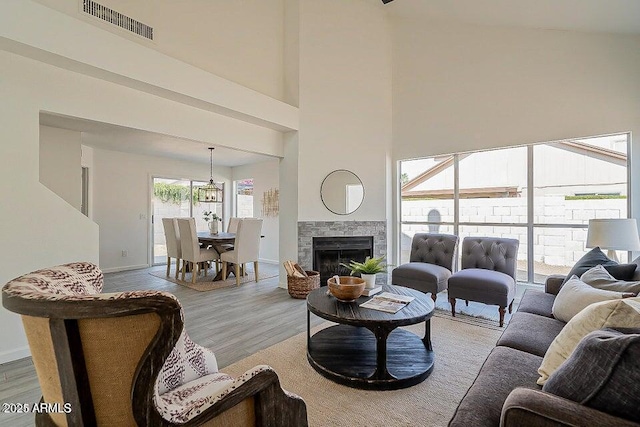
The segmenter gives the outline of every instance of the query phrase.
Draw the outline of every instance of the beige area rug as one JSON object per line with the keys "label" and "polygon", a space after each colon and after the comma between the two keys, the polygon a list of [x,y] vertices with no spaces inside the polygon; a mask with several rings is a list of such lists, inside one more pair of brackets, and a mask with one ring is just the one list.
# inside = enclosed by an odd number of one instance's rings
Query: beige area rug
{"label": "beige area rug", "polygon": [[[215,269],[211,268],[208,272],[207,276],[200,275],[197,279],[195,284],[191,282],[191,273],[186,273],[184,281],[174,278],[175,272],[174,267],[176,266],[172,265],[171,274],[168,278],[166,275],[166,267],[156,270],[151,271],[149,274],[189,288],[198,291],[203,292],[236,286],[236,281],[235,277],[232,273],[227,280],[212,281],[215,276]],[[278,276],[279,272],[278,266],[272,264],[260,263],[259,268],[259,280],[262,280]],[[247,274],[241,277],[241,284],[256,281],[252,264],[247,266]]]}
{"label": "beige area rug", "polygon": [[[256,365],[265,364],[272,366],[278,374],[283,388],[300,395],[306,402],[310,426],[382,426],[386,427],[407,426],[446,426],[457,406],[478,373],[482,364],[500,336],[501,331],[434,315],[431,322],[432,342],[436,357],[434,371],[424,382],[406,389],[389,391],[374,391],[354,389],[334,383],[318,374],[309,364],[306,357],[306,331],[224,368],[223,372],[236,376]],[[424,323],[406,328],[422,336],[424,332]],[[326,323],[314,329],[314,332],[332,324]]]}

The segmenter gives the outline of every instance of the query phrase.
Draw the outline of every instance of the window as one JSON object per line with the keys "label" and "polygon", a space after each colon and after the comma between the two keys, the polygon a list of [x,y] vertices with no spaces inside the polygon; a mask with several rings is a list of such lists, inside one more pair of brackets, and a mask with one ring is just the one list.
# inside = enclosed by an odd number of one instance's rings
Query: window
{"label": "window", "polygon": [[254,179],[245,179],[243,180],[239,180],[234,183],[236,190],[236,216],[242,218],[254,216],[254,202],[253,198],[254,186]]}
{"label": "window", "polygon": [[[567,273],[573,264],[589,249],[585,249],[588,220],[594,218],[626,218],[629,212],[628,187],[628,134],[481,151],[400,162],[401,190],[400,263],[408,262],[411,239],[416,232],[439,232],[459,235],[461,239],[467,236],[485,236],[517,238],[520,242],[518,257],[518,280],[542,283],[548,274]],[[626,261],[627,253],[619,258]]]}

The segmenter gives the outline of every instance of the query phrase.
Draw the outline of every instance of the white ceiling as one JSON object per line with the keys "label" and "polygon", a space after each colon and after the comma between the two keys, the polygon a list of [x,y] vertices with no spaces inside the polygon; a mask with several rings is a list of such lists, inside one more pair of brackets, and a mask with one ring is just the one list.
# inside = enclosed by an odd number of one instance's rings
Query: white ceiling
{"label": "white ceiling", "polygon": [[[392,16],[435,21],[456,22],[485,25],[596,32],[640,34],[640,0],[395,0],[383,6]],[[381,0],[370,0],[382,5]]]}
{"label": "white ceiling", "polygon": [[[142,155],[157,156],[199,163],[209,164],[210,156],[208,148],[212,145],[203,142],[180,138],[99,122],[76,118],[45,113],[40,113],[40,124],[47,126],[83,132],[82,138],[83,144],[95,148],[133,153]],[[272,158],[267,156],[223,147],[215,146],[213,161],[214,165],[231,167],[262,162]]]}

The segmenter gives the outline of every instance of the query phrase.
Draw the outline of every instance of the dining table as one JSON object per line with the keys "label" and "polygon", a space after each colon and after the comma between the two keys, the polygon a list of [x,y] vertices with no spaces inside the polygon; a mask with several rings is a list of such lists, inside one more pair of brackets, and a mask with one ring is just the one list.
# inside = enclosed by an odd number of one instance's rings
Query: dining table
{"label": "dining table", "polygon": [[[232,233],[220,232],[215,234],[205,231],[197,233],[198,240],[204,247],[211,246],[220,254],[232,249],[235,241],[236,234]],[[227,277],[222,278],[222,268],[213,279],[213,281],[223,280],[229,277],[230,274],[234,273],[234,265],[229,265],[227,269]]]}

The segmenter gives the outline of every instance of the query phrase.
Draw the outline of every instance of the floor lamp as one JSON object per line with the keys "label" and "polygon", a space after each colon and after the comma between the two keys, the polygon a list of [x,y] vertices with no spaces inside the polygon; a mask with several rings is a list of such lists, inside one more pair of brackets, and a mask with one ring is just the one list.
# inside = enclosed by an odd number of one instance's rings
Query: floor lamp
{"label": "floor lamp", "polygon": [[640,251],[640,242],[637,224],[635,219],[593,219],[589,221],[586,248],[598,247],[608,250],[607,256],[614,261],[619,262],[616,252],[616,250],[629,251]]}

